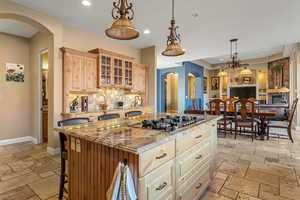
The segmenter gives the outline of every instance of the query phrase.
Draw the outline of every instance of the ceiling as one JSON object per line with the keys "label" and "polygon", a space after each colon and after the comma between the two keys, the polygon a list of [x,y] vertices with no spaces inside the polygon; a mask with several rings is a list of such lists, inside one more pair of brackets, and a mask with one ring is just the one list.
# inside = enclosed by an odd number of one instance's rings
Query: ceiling
{"label": "ceiling", "polygon": [[[273,55],[284,51],[284,47],[283,45],[281,46],[275,47],[267,49],[260,49],[259,51],[247,52],[240,53],[238,54],[238,58],[241,60],[245,60],[252,59],[261,58]],[[212,57],[201,59],[210,64],[217,64],[226,62],[231,61],[230,57],[227,53],[227,55]],[[229,49],[228,47],[228,51],[229,53]]]}
{"label": "ceiling", "polygon": [[4,32],[5,33],[22,37],[30,38],[36,34],[39,30],[35,28],[30,25],[19,21],[8,19],[0,19],[0,32]]}
{"label": "ceiling", "polygon": [[[239,52],[243,53],[252,52],[259,54],[267,49],[275,49],[283,45],[300,41],[300,17],[299,13],[300,7],[300,0],[228,0],[224,1],[216,0],[191,0],[187,1],[175,0],[175,9],[176,21],[179,26],[179,31],[182,36],[182,47],[188,51],[185,55],[174,58],[169,58],[159,55],[165,47],[171,12],[171,0],[133,0],[135,11],[135,18],[134,22],[137,28],[142,31],[147,28],[151,30],[151,35],[142,35],[139,39],[125,42],[126,43],[139,48],[155,45],[157,46],[157,60],[159,67],[166,67],[176,63],[204,58],[216,57],[222,55],[227,55],[229,52],[229,39],[235,37],[239,37]],[[63,0],[13,0],[13,1],[62,19],[65,23],[97,33],[104,37],[104,30],[109,27],[112,21],[111,12],[113,0],[92,0],[92,7],[83,7],[80,0]],[[194,17],[196,13],[198,17]]]}

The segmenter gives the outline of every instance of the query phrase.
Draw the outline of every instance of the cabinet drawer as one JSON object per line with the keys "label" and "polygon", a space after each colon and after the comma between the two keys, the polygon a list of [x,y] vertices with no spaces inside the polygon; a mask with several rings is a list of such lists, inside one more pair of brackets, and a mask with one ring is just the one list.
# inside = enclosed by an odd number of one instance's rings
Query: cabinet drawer
{"label": "cabinet drawer", "polygon": [[175,157],[175,139],[164,144],[143,153],[139,156],[139,164],[140,162],[139,171],[139,176],[142,177],[163,164],[172,159]]}
{"label": "cabinet drawer", "polygon": [[149,174],[139,180],[139,199],[144,200],[165,200],[171,193],[175,191],[175,162],[176,161],[172,160],[162,166],[156,169]]}
{"label": "cabinet drawer", "polygon": [[194,200],[199,199],[200,196],[204,193],[210,182],[209,169],[210,168],[205,168],[200,175],[198,174],[196,174],[188,179],[188,180],[179,186],[176,191],[176,200]]}
{"label": "cabinet drawer", "polygon": [[205,141],[195,146],[191,149],[185,152],[176,158],[176,181],[177,185],[183,182],[189,178],[190,176],[194,174],[193,171],[197,173],[202,165],[204,165],[209,168],[210,154],[210,145],[209,141]]}
{"label": "cabinet drawer", "polygon": [[201,125],[198,127],[196,127],[187,131],[177,135],[176,140],[176,153],[181,153],[185,151],[194,145],[195,145],[207,138],[211,135],[212,126]]}

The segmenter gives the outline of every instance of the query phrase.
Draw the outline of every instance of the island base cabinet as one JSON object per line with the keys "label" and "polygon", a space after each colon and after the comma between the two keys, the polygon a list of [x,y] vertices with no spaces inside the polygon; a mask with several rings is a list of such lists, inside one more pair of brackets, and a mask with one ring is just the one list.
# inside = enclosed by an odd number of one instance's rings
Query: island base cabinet
{"label": "island base cabinet", "polygon": [[160,167],[156,169],[139,180],[139,192],[138,199],[143,200],[164,200],[173,197],[173,195],[172,195],[175,190],[175,160],[171,160],[166,163]]}
{"label": "island base cabinet", "polygon": [[187,181],[177,186],[176,193],[176,200],[198,200],[203,193],[204,193],[210,182],[209,166],[205,169],[201,170],[199,174],[196,174],[188,179]]}

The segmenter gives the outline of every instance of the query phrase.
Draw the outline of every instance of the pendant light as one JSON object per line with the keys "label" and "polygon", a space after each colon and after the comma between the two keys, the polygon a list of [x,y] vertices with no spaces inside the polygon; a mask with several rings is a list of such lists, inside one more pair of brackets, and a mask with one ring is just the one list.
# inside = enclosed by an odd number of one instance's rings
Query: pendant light
{"label": "pendant light", "polygon": [[123,40],[131,40],[136,38],[139,37],[139,32],[134,26],[132,22],[134,15],[133,7],[132,2],[128,4],[127,0],[118,0],[114,2],[113,3],[112,16],[115,20],[110,28],[108,28],[105,32],[107,36],[114,39]]}
{"label": "pendant light", "polygon": [[167,39],[167,48],[162,53],[162,55],[167,56],[179,56],[184,54],[186,52],[181,48],[180,43],[181,43],[180,34],[177,33],[177,30],[179,27],[175,25],[174,8],[174,0],[172,0],[172,14],[171,25],[169,29],[170,30],[170,34]]}

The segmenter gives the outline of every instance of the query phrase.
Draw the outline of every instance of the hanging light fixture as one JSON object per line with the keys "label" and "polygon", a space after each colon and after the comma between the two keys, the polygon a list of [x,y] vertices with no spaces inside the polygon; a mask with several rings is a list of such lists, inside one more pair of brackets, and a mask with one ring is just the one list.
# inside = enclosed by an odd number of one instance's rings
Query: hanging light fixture
{"label": "hanging light fixture", "polygon": [[181,48],[180,43],[181,43],[180,34],[177,33],[177,30],[179,27],[175,25],[174,8],[174,0],[172,0],[172,13],[171,26],[169,27],[170,33],[170,34],[167,39],[167,48],[162,53],[162,55],[167,56],[179,56],[184,54],[186,52]]}
{"label": "hanging light fixture", "polygon": [[238,54],[237,45],[238,39],[236,38],[232,39],[230,41],[231,46],[230,44],[230,57],[231,61],[227,63],[226,62],[227,68],[232,69],[236,69],[242,67],[249,66],[249,64],[242,64],[240,60],[238,58]]}
{"label": "hanging light fixture", "polygon": [[127,0],[118,0],[114,2],[113,3],[112,16],[115,20],[110,28],[108,28],[105,32],[107,36],[114,39],[123,40],[131,40],[136,38],[139,37],[139,32],[134,26],[132,22],[134,15],[133,7],[132,3],[128,3]]}

